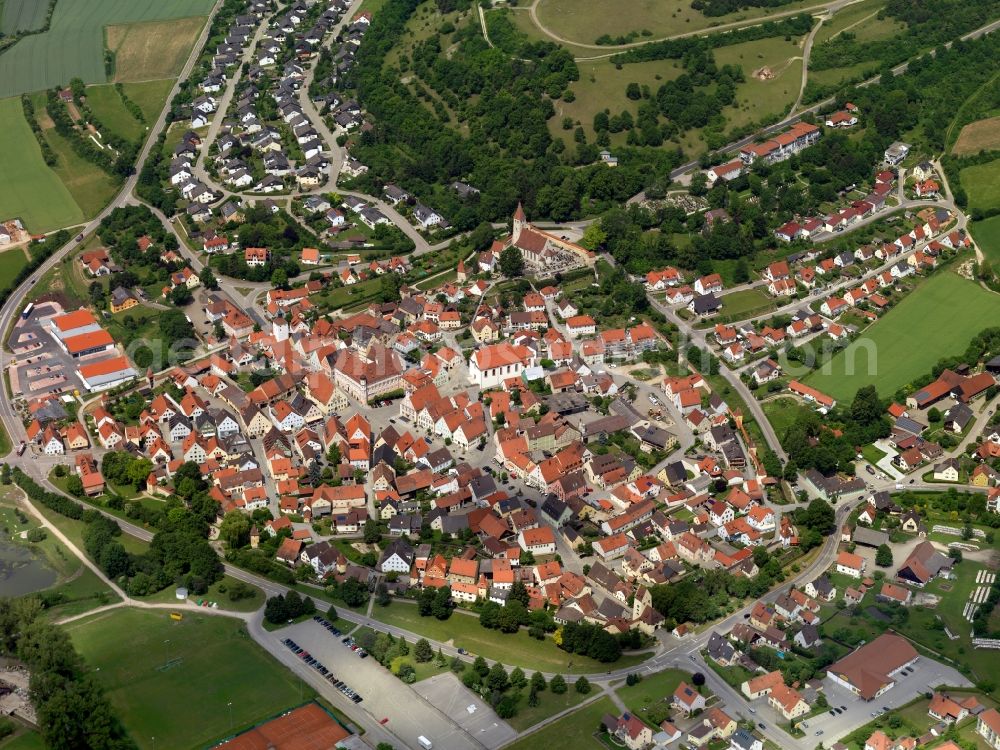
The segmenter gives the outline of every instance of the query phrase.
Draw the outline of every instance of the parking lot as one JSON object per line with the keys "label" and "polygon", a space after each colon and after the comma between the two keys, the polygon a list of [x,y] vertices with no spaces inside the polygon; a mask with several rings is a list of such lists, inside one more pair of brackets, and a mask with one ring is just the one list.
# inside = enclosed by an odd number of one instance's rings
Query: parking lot
{"label": "parking lot", "polygon": [[[59,393],[73,390],[82,387],[76,368],[89,358],[75,359],[61,348],[44,326],[46,320],[64,311],[58,304],[50,302],[36,305],[28,320],[19,319],[12,331],[7,344],[16,357],[10,372],[12,390],[28,399],[51,393]],[[108,355],[103,353],[89,359],[101,359]]]}
{"label": "parking lot", "polygon": [[290,638],[325,665],[337,678],[344,681],[364,699],[355,710],[366,710],[377,722],[387,718],[386,727],[409,745],[417,746],[417,736],[426,736],[436,748],[447,750],[464,750],[468,748],[483,747],[479,738],[470,735],[438,708],[402,682],[372,658],[362,659],[341,642],[341,638],[333,635],[318,623],[308,620],[282,629],[273,634],[280,643],[285,637]]}
{"label": "parking lot", "polygon": [[971,687],[971,683],[956,670],[925,657],[921,657],[907,670],[908,674],[897,674],[895,685],[885,693],[872,701],[864,701],[828,678],[824,680],[824,693],[831,708],[846,707],[839,715],[831,715],[829,711],[807,720],[800,725],[807,736],[815,736],[827,747],[837,739],[873,720],[875,713],[907,704],[924,693],[939,686],[962,687]]}
{"label": "parking lot", "polygon": [[447,715],[486,747],[492,750],[512,741],[516,736],[516,732],[493,711],[479,696],[467,688],[452,673],[444,673],[414,684],[413,688],[431,704]]}

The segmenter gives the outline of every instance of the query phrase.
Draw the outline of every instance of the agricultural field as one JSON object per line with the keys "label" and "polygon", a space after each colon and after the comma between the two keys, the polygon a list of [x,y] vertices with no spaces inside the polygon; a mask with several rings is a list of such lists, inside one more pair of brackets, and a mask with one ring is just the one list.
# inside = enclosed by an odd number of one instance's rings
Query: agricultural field
{"label": "agricultural field", "polygon": [[1000,159],[982,164],[961,169],[960,178],[963,187],[968,195],[969,207],[973,211],[977,210],[986,211],[992,209],[1000,208]]}
{"label": "agricultural field", "polygon": [[69,192],[85,219],[91,218],[106,206],[118,190],[119,182],[90,161],[82,158],[74,151],[69,141],[56,133],[45,109],[46,98],[44,92],[31,95],[37,117],[45,138],[57,156],[57,164],[51,169]]}
{"label": "agricultural field", "polygon": [[187,57],[205,22],[205,17],[195,16],[171,21],[157,21],[109,26],[106,31],[106,47],[115,53],[115,70],[113,80],[117,82],[134,82],[176,77],[180,72]]}
{"label": "agricultural field", "polygon": [[940,358],[962,353],[971,339],[1000,315],[1000,296],[945,269],[926,280],[847,348],[835,355],[831,361],[805,378],[804,382],[842,402],[849,401],[860,388],[874,383],[882,397],[887,397],[916,377],[928,372]]}
{"label": "agricultural field", "polygon": [[11,35],[21,31],[31,31],[43,27],[49,3],[45,0],[4,0],[0,5],[0,32],[6,35]]}
{"label": "agricultural field", "polygon": [[613,13],[608,12],[609,6],[599,0],[538,0],[536,11],[539,24],[548,32],[570,42],[593,45],[597,37],[606,34],[616,37],[634,33],[636,42],[695,33],[699,30],[766,16],[786,15],[820,4],[811,0],[802,0],[773,8],[756,8],[716,17],[708,17],[693,9],[689,0],[622,0],[615,4]]}
{"label": "agricultural field", "polygon": [[969,123],[963,127],[952,149],[953,154],[960,156],[975,154],[985,150],[992,150],[1000,148],[1000,116],[997,116]]}
{"label": "agricultural field", "polygon": [[0,173],[4,178],[0,183],[0,216],[4,219],[20,217],[30,232],[42,232],[81,222],[84,216],[72,195],[53,170],[44,163],[38,144],[24,117],[20,100],[16,98],[0,99],[0,132],[4,133],[5,148],[0,151]]}
{"label": "agricultural field", "polygon": [[89,83],[104,83],[107,78],[104,62],[104,28],[108,26],[160,20],[178,19],[207,15],[212,5],[211,0],[175,0],[165,3],[154,0],[93,0],[89,2],[61,2],[57,4],[49,31],[23,39],[0,57],[0,97],[7,97],[66,84],[74,75]]}
{"label": "agricultural field", "polygon": [[1000,266],[1000,215],[982,221],[974,222],[970,227],[971,234],[987,260],[991,262],[995,268]]}
{"label": "agricultural field", "polygon": [[186,614],[181,622],[172,621],[166,611],[114,610],[70,624],[66,628],[76,648],[104,688],[122,722],[140,748],[202,748],[312,698],[313,692],[251,640],[242,622],[227,617]]}

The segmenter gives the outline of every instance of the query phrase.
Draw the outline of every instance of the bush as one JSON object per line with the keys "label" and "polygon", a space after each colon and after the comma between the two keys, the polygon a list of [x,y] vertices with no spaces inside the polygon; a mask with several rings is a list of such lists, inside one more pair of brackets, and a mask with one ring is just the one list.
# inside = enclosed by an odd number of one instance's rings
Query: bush
{"label": "bush", "polygon": [[32,543],[37,543],[47,539],[47,534],[45,530],[41,528],[33,528],[27,534],[27,540]]}

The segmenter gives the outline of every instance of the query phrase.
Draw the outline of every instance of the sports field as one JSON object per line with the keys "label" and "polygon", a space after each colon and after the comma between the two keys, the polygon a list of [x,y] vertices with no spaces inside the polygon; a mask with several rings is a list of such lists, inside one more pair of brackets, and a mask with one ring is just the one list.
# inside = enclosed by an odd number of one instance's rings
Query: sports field
{"label": "sports field", "polygon": [[0,5],[2,12],[0,16],[0,31],[7,35],[13,34],[19,31],[26,31],[39,29],[43,26],[48,6],[47,0],[4,0]]}
{"label": "sports field", "polygon": [[167,21],[157,21],[109,26],[106,35],[107,48],[115,52],[115,81],[144,81],[174,77],[179,74],[187,57],[205,22],[205,16],[196,16]]}
{"label": "sports field", "polygon": [[803,382],[844,402],[850,401],[859,388],[873,383],[882,397],[888,397],[916,377],[928,372],[940,358],[962,353],[973,336],[995,323],[1000,315],[1000,295],[986,290],[946,269],[925,281],[846,349],[835,356],[827,366],[808,375]]}
{"label": "sports field", "polygon": [[70,78],[78,76],[88,83],[102,83],[106,81],[104,62],[104,27],[146,21],[175,19],[206,15],[212,6],[212,0],[172,0],[168,3],[157,0],[61,0],[57,3],[49,32],[24,38],[0,58],[0,98],[67,84]]}
{"label": "sports field", "polygon": [[228,617],[185,614],[182,622],[173,622],[166,611],[144,611],[119,608],[65,626],[75,646],[95,672],[127,730],[141,749],[168,748],[179,750],[208,747],[217,740],[258,723],[314,696],[312,691],[250,639],[242,622]]}
{"label": "sports field", "polygon": [[967,194],[970,209],[987,210],[1000,207],[1000,160],[995,160],[987,163],[969,167],[961,170],[960,175],[962,186]]}
{"label": "sports field", "polygon": [[67,188],[44,162],[37,142],[24,118],[20,100],[16,98],[0,99],[0,130],[4,135],[4,147],[0,152],[0,219],[20,217],[30,232],[42,232],[79,222],[83,219],[83,214]]}
{"label": "sports field", "polygon": [[952,149],[953,153],[960,156],[964,155],[975,154],[983,150],[991,150],[1000,148],[1000,116],[980,120],[969,123],[963,127]]}

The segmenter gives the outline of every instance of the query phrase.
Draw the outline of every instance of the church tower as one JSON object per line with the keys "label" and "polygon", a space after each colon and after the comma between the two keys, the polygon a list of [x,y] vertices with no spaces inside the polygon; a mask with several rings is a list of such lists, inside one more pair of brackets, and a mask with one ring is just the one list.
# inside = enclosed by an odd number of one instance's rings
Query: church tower
{"label": "church tower", "polygon": [[513,215],[512,226],[512,234],[513,242],[516,244],[523,229],[527,227],[527,222],[524,210],[520,201]]}

